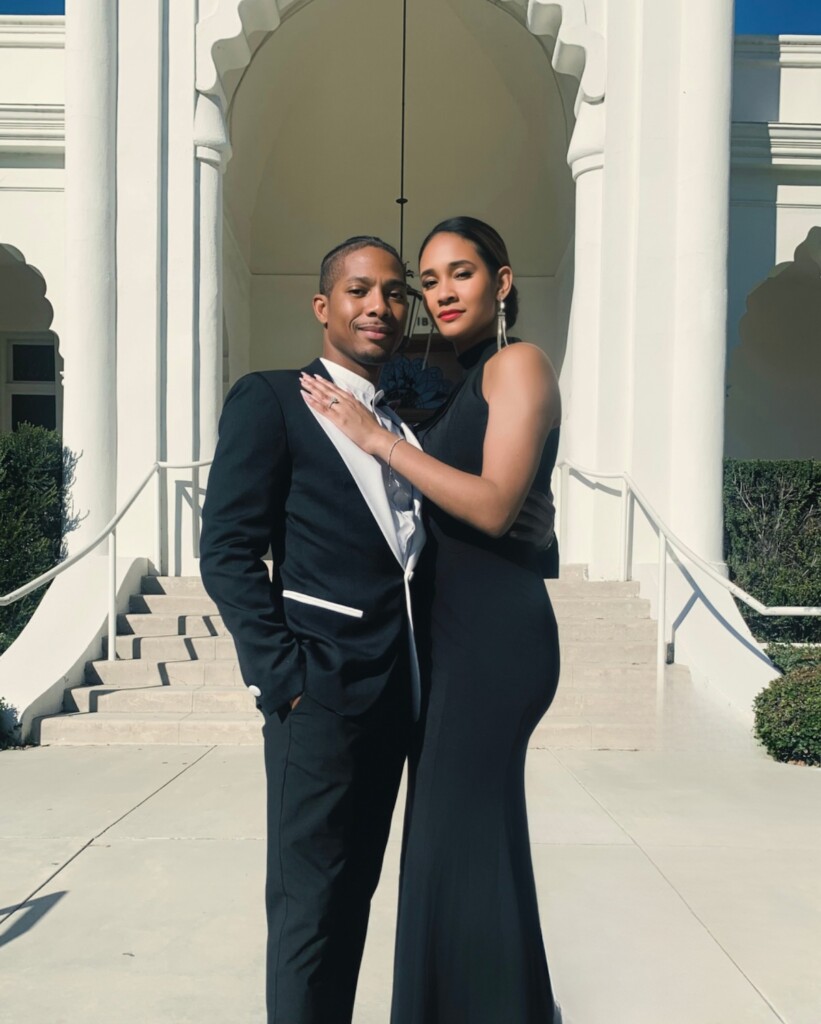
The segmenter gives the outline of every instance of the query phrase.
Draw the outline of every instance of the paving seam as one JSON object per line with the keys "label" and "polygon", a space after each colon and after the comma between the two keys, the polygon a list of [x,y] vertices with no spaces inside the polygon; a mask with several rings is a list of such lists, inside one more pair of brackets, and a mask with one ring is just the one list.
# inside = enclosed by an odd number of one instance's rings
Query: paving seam
{"label": "paving seam", "polygon": [[[781,1024],[789,1024],[769,999],[719,940],[683,895],[641,844],[635,838],[615,817],[612,813],[584,783],[576,774],[570,766],[565,767],[582,788],[629,839],[648,863],[671,890],[691,915],[730,962],[769,1008]],[[691,849],[702,848],[695,846]]]}
{"label": "paving seam", "polygon": [[4,924],[15,914],[24,907],[43,889],[85,851],[110,830],[151,799],[178,779],[189,770],[198,764],[217,747],[211,746],[195,760],[183,768],[164,783],[118,817],[86,842],[70,857],[21,901],[16,905],[8,909],[7,913],[0,918],[0,927]]}

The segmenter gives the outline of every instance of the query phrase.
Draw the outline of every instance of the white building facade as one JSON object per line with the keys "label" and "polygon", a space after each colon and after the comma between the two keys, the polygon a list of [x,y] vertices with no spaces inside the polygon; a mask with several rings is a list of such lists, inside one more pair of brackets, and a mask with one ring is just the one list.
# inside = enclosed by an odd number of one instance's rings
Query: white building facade
{"label": "white building facade", "polygon": [[[370,232],[399,243],[399,196],[405,194],[403,252],[411,268],[425,232],[442,217],[466,212],[490,221],[507,239],[523,302],[517,333],[543,345],[559,368],[565,408],[561,457],[588,471],[630,475],[672,531],[707,563],[722,566],[722,458],[821,458],[818,322],[821,311],[821,37],[734,38],[730,0],[409,0],[404,37],[402,0],[68,0],[66,18],[0,18],[0,431],[25,418],[57,426],[79,460],[72,501],[81,526],[68,539],[74,552],[99,533],[157,461],[185,465],[212,456],[225,386],[250,369],[304,365],[321,344],[309,306],[323,252],[349,235]],[[99,640],[106,609],[104,560],[93,555],[57,580],[28,629],[0,662],[0,679],[25,713],[50,710]],[[771,672],[754,649],[728,594],[691,569],[669,573],[678,655],[741,711]],[[208,471],[167,470],[140,497],[119,528],[117,586],[121,603],[141,570],[177,575],[196,572],[198,510]],[[625,525],[618,487],[573,470],[560,494],[564,561],[587,563],[592,578],[615,578],[622,569],[621,540],[627,530],[637,575],[653,592],[657,533],[639,512]],[[22,668],[67,615],[72,633],[34,670]],[[407,59],[404,147],[402,132],[402,48]]]}

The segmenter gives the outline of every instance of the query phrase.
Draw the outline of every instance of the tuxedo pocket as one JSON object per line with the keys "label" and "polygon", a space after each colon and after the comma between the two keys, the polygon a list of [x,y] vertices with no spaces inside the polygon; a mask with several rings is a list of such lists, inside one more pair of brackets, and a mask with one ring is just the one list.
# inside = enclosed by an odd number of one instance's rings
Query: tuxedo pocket
{"label": "tuxedo pocket", "polygon": [[289,590],[285,590],[281,593],[284,599],[311,606],[324,609],[330,612],[350,617],[360,619],[365,615],[363,610],[340,604],[310,595],[305,594]]}

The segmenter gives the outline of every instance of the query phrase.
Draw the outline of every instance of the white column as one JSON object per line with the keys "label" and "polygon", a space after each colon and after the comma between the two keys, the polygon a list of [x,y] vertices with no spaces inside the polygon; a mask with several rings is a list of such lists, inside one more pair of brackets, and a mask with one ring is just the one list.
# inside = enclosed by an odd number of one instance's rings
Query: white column
{"label": "white column", "polygon": [[113,0],[68,0],[66,7],[66,297],[61,349],[65,359],[64,386],[64,442],[79,458],[72,495],[74,513],[83,519],[68,539],[69,548],[75,550],[94,536],[113,515],[116,499],[117,425],[116,386],[116,117],[117,87],[117,3]]}
{"label": "white column", "polygon": [[726,342],[731,105],[733,37],[733,3],[713,0],[687,0],[681,4],[677,199],[676,296],[674,321],[670,326],[675,338],[673,379],[658,385],[672,389],[672,483],[670,504],[673,528],[698,554],[714,563],[722,562],[722,476]]}
{"label": "white column", "polygon": [[223,374],[223,294],[222,278],[223,190],[223,170],[230,156],[230,146],[221,103],[217,98],[204,94],[198,94],[195,121],[195,134],[198,175],[199,240],[198,263],[198,337],[195,343],[195,371],[198,389],[194,397],[198,428],[194,433],[198,449],[194,454],[198,460],[212,457],[216,445],[218,420],[222,404]]}
{"label": "white column", "polygon": [[[602,469],[598,464],[599,370],[603,176],[604,105],[582,103],[569,149],[568,160],[576,185],[575,252],[574,284],[567,356],[561,379],[563,406],[562,456],[590,469]],[[561,555],[563,562],[590,562],[594,546],[595,493],[577,478],[572,477],[566,507],[567,520],[563,532],[566,546]]]}

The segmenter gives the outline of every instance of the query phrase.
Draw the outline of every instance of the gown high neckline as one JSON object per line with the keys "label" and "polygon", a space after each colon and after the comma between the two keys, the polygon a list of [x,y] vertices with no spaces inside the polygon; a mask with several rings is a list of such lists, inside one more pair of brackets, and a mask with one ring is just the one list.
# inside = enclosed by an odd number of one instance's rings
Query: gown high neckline
{"label": "gown high neckline", "polygon": [[[460,355],[457,355],[457,359],[461,366],[466,370],[470,370],[496,352],[497,340],[495,335],[478,342]],[[512,337],[508,339],[508,344],[514,344],[522,339]]]}
{"label": "gown high neckline", "polygon": [[478,342],[465,351],[457,356],[457,360],[464,369],[469,370],[478,364],[490,346],[496,342],[496,337],[490,337]]}

